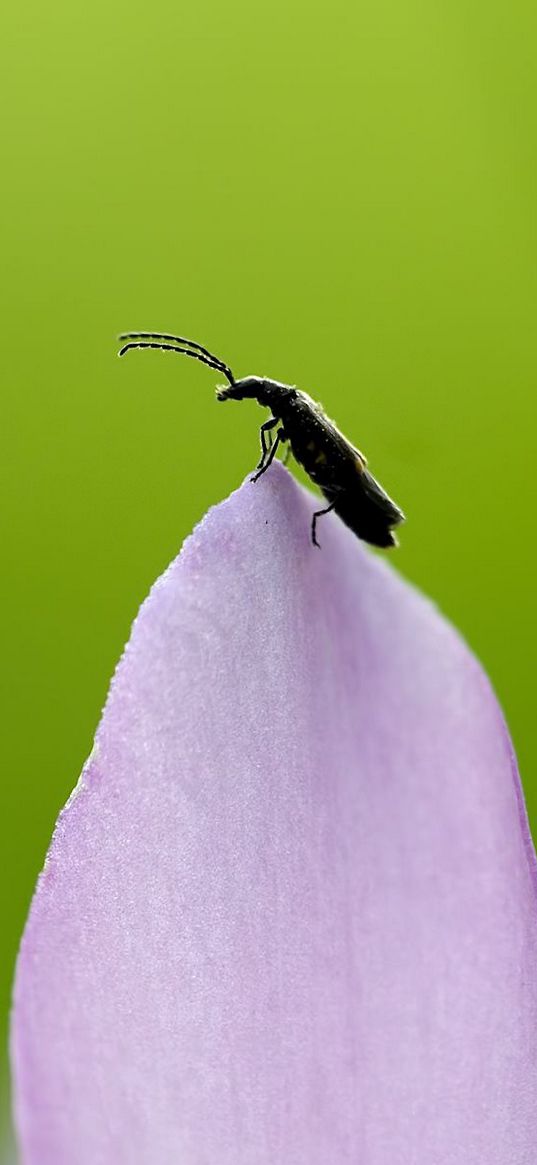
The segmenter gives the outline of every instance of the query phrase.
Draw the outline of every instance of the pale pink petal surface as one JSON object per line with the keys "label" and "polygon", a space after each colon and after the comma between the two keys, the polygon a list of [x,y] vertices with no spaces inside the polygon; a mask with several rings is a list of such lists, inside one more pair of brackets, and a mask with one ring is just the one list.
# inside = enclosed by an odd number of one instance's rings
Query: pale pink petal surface
{"label": "pale pink petal surface", "polygon": [[60,820],[31,911],[18,964],[13,1032],[17,1118],[25,1165],[531,1165],[537,1160],[537,922],[535,862],[510,743],[489,683],[459,637],[434,608],[330,515],[319,523],[320,552],[308,540],[313,500],[276,466],[255,486],[248,484],[207,516],[143,605],[111,689],[92,758]]}

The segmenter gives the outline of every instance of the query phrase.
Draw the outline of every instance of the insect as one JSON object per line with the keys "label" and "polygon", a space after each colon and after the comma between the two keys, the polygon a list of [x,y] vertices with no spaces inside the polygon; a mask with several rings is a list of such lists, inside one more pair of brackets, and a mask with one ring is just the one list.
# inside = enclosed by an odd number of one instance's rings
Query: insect
{"label": "insect", "polygon": [[261,457],[251,481],[255,482],[267,471],[282,443],[287,442],[295,458],[322,492],[328,504],[313,513],[311,526],[311,538],[314,545],[319,546],[316,534],[318,519],[333,510],[360,539],[376,546],[386,548],[398,544],[392,529],[404,520],[404,514],[370,473],[364,455],[352,445],[310,396],[297,388],[264,377],[250,376],[237,380],[229,367],[202,345],[182,337],[164,333],[134,332],[122,334],[119,338],[123,343],[119,356],[134,348],[152,348],[175,352],[201,361],[224,375],[228,384],[217,389],[217,401],[253,399],[270,410],[271,416],[260,427]]}

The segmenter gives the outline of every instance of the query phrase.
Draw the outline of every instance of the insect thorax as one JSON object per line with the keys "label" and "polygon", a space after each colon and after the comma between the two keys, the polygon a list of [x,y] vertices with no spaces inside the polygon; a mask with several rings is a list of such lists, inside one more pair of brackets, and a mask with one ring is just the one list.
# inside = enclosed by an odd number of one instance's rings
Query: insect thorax
{"label": "insect thorax", "polygon": [[219,395],[223,399],[256,399],[260,405],[273,409],[275,415],[280,415],[282,405],[291,400],[297,395],[296,389],[282,383],[265,378],[253,376],[249,376],[236,381],[232,386],[224,388]]}

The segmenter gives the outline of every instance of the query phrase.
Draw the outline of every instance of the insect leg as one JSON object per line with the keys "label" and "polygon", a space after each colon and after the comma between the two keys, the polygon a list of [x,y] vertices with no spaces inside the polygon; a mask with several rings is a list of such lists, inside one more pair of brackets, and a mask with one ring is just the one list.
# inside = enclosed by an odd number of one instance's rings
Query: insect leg
{"label": "insect leg", "polygon": [[268,421],[263,424],[260,429],[260,436],[262,455],[257,467],[257,469],[261,469],[272,445],[272,440],[270,437],[270,443],[267,447],[267,443],[265,434],[270,432],[278,423],[278,418],[271,417]]}
{"label": "insect leg", "polygon": [[284,429],[279,429],[276,435],[276,439],[270,449],[267,456],[256,474],[251,479],[252,482],[256,482],[263,473],[265,473],[273,460],[280,443],[284,438]]}
{"label": "insect leg", "polygon": [[324,509],[317,511],[313,514],[311,528],[311,533],[312,543],[319,548],[321,548],[316,536],[316,529],[317,519],[321,516],[328,513],[333,510],[337,503],[335,499],[329,506]]}

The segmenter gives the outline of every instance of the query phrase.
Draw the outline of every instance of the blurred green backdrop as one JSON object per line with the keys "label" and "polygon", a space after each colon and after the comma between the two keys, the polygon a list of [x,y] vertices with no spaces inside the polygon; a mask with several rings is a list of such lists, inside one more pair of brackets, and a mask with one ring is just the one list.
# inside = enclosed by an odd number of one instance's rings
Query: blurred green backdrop
{"label": "blurred green backdrop", "polygon": [[530,813],[537,823],[535,712],[535,318],[536,298],[535,184],[537,11],[534,4],[489,0],[338,0],[326,8],[301,0],[278,0],[259,6],[237,0],[186,5],[96,0],[86,6],[31,0],[4,14],[1,79],[3,109],[2,254],[3,377],[1,487],[5,520],[2,538],[2,836],[0,1010],[5,1025],[14,957],[27,906],[55,821],[88,753],[113,669],[141,599],[205,509],[235,487],[257,459],[259,414],[255,407],[214,408],[212,372],[153,352],[117,361],[115,335],[124,328],[176,329],[210,346],[240,373],[266,373],[309,389],[367,453],[373,469],[409,514],[396,565],[436,599],[483,660],[504,706],[520,760]]}

